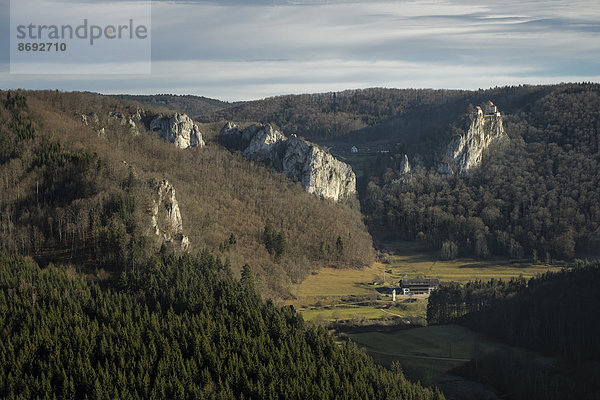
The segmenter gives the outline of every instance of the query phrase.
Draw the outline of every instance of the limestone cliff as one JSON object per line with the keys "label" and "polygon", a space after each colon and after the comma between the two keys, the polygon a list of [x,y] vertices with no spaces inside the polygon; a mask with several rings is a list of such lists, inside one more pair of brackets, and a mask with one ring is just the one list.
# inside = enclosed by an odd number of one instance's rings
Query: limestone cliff
{"label": "limestone cliff", "polygon": [[276,169],[284,172],[290,179],[300,182],[307,192],[333,200],[340,201],[355,195],[356,191],[356,177],[350,166],[336,159],[326,150],[314,144],[293,135],[289,138],[269,125],[253,125],[241,131],[235,124],[228,122],[221,131],[221,137],[224,143],[230,147],[241,150],[244,157],[257,160],[267,161]]}
{"label": "limestone cliff", "polygon": [[175,190],[168,180],[164,179],[155,186],[156,193],[153,199],[151,210],[151,221],[154,232],[161,242],[171,243],[179,247],[183,250],[189,249],[189,239],[183,235],[183,227],[181,215],[178,203],[175,196]]}
{"label": "limestone cliff", "polygon": [[140,134],[139,128],[136,124],[136,121],[140,122],[142,118],[141,114],[143,112],[138,109],[136,113],[132,115],[126,115],[120,112],[113,112],[109,113],[109,117],[118,121],[120,125],[127,126],[129,129],[130,133],[136,136]]}
{"label": "limestone cliff", "polygon": [[150,130],[157,132],[160,137],[169,142],[174,144],[178,147],[184,149],[190,147],[203,147],[205,144],[203,140],[202,135],[197,125],[185,114],[176,113],[172,116],[156,116],[150,123]]}
{"label": "limestone cliff", "polygon": [[411,173],[411,168],[407,154],[404,154],[401,161],[399,171],[400,175],[401,173],[402,175]]}
{"label": "limestone cliff", "polygon": [[438,171],[442,173],[451,174],[464,174],[472,168],[480,165],[484,152],[492,145],[500,142],[508,138],[504,130],[503,125],[502,117],[498,111],[491,114],[484,114],[480,111],[471,116],[471,123],[466,133],[461,134],[453,139],[447,146],[438,165]]}

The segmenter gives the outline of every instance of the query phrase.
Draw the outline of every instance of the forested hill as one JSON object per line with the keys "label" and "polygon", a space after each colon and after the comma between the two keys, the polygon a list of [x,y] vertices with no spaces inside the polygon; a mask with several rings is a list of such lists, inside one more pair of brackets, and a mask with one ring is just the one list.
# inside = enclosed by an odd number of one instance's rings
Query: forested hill
{"label": "forested hill", "polygon": [[201,117],[202,121],[216,121],[227,120],[269,123],[274,123],[280,126],[286,133],[299,135],[315,141],[358,143],[382,142],[393,143],[411,141],[413,145],[421,143],[423,148],[427,149],[423,141],[428,140],[427,145],[439,143],[440,135],[448,135],[450,126],[460,119],[470,105],[475,106],[491,99],[498,105],[503,113],[512,114],[531,111],[531,104],[562,86],[529,86],[502,87],[475,91],[459,90],[403,89],[374,88],[336,92],[295,95],[286,95],[245,102]]}
{"label": "forested hill", "polygon": [[51,266],[41,270],[32,260],[0,254],[0,397],[14,399],[52,398],[71,399],[299,399],[442,399],[441,394],[406,381],[398,367],[391,371],[375,365],[371,359],[349,342],[339,347],[324,329],[306,323],[290,308],[279,309],[270,302],[264,302],[256,295],[252,271],[246,267],[240,281],[232,279],[230,267],[206,252],[194,258],[188,255],[179,258],[165,253],[157,255],[136,270],[123,274],[120,287],[107,290],[80,277],[71,270]]}
{"label": "forested hill", "polygon": [[488,282],[474,281],[463,286],[455,285],[447,286],[433,292],[429,300],[427,314],[428,324],[448,323],[457,320],[475,330],[484,332],[490,336],[515,345],[550,354],[559,355],[572,360],[591,360],[600,361],[600,320],[596,311],[600,306],[600,292],[596,289],[600,278],[600,262],[587,262],[578,260],[573,268],[557,272],[549,272],[539,277],[529,279],[517,278],[509,281],[493,280]]}
{"label": "forested hill", "polygon": [[343,136],[382,124],[389,120],[406,114],[417,113],[424,108],[429,110],[432,105],[447,104],[465,96],[465,91],[400,89],[371,88],[367,89],[315,94],[287,95],[268,98],[261,100],[251,101],[201,117],[200,120],[209,121],[231,120],[241,122],[250,122],[275,123],[287,134],[296,134],[315,141],[325,141],[338,140]]}
{"label": "forested hill", "polygon": [[[375,88],[332,93],[280,96],[246,103],[202,117],[207,121],[221,120],[274,122],[289,132],[329,144],[352,165],[358,176],[358,187],[362,208],[372,232],[384,232],[392,237],[425,242],[430,250],[443,251],[442,257],[450,258],[466,255],[484,258],[495,256],[539,260],[568,259],[600,249],[600,85],[589,83],[539,86],[515,86],[473,91],[396,89]],[[481,164],[464,175],[447,175],[438,173],[437,166],[449,143],[465,133],[474,107],[491,100],[496,104],[501,114],[508,141],[483,152]],[[412,172],[405,176],[405,154]],[[355,155],[349,153],[353,144],[362,149]]]}
{"label": "forested hill", "polygon": [[533,350],[549,358],[536,357],[526,353],[511,351],[504,351],[491,354],[479,354],[473,364],[464,368],[465,372],[475,378],[491,383],[509,398],[550,400],[567,398],[596,399],[600,394],[600,321],[597,310],[600,306],[600,292],[597,287],[600,280],[600,261],[592,263],[577,261],[573,269],[544,275],[530,280],[516,279],[510,281],[470,282],[464,286],[452,285],[434,291],[430,297],[427,312],[428,323],[432,324],[456,321],[503,342]]}
{"label": "forested hill", "polygon": [[114,95],[114,97],[123,100],[133,100],[151,107],[160,108],[165,108],[174,111],[186,113],[192,117],[200,116],[238,105],[240,103],[230,103],[219,100],[201,96],[185,95],[159,94],[154,95]]}
{"label": "forested hill", "polygon": [[[516,259],[527,258],[535,260],[572,259],[575,255],[600,249],[600,84],[566,84],[548,87],[505,88],[502,102],[492,97],[502,112],[506,131],[510,139],[506,145],[493,148],[484,153],[481,165],[464,175],[441,175],[432,167],[418,162],[413,151],[422,152],[422,146],[403,142],[389,153],[379,155],[370,166],[363,182],[363,210],[369,217],[371,225],[411,240],[423,240],[433,249],[443,249],[445,257],[452,258],[459,254],[467,254],[485,258],[491,255],[504,255]],[[400,161],[407,152],[412,161],[413,173],[406,175],[399,169]],[[460,126],[452,126],[457,135],[462,133]],[[439,132],[439,138],[447,137],[447,130]]]}
{"label": "forested hill", "polygon": [[[135,268],[161,246],[161,233],[156,234],[153,219],[153,210],[160,198],[159,183],[167,180],[169,185],[163,188],[178,202],[158,207],[154,220],[168,235],[171,229],[179,229],[189,240],[189,251],[194,255],[206,247],[230,259],[233,271],[237,274],[246,262],[255,267],[263,294],[278,298],[290,297],[290,283],[302,280],[308,273],[323,266],[358,267],[368,264],[374,259],[371,241],[356,203],[336,204],[305,192],[299,184],[259,163],[250,161],[225,149],[211,139],[222,126],[205,125],[200,127],[207,141],[207,146],[182,149],[165,141],[148,128],[148,122],[161,112],[136,102],[87,93],[18,91],[0,93],[0,248],[12,254],[30,255],[44,265],[50,262],[75,264],[111,278],[119,275],[123,268]],[[335,246],[339,239],[344,249]]]}

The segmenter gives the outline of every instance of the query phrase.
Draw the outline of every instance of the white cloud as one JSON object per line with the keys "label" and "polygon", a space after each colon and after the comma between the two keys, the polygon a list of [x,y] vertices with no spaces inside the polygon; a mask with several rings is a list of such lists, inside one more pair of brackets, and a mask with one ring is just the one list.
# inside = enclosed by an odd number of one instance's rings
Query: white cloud
{"label": "white cloud", "polygon": [[155,2],[153,8],[153,72],[151,77],[102,77],[87,81],[77,77],[17,77],[0,74],[0,86],[39,86],[119,92],[152,93],[161,92],[190,93],[233,100],[255,98],[284,93],[326,91],[371,86],[473,88],[524,83],[557,83],[563,81],[598,80],[600,68],[600,29],[597,23],[600,18],[600,3],[593,1],[509,1],[490,3],[469,0],[453,1],[383,1],[381,2],[316,1],[294,5],[291,1],[219,2],[204,1],[183,3]]}

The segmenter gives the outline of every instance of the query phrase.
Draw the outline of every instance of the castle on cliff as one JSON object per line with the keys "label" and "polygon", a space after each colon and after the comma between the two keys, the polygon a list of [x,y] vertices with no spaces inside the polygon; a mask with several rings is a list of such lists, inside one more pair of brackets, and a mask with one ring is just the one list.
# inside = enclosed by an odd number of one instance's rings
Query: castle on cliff
{"label": "castle on cliff", "polygon": [[483,109],[480,105],[476,107],[477,113],[478,115],[491,116],[500,116],[500,113],[497,108],[492,101],[489,101],[483,105]]}

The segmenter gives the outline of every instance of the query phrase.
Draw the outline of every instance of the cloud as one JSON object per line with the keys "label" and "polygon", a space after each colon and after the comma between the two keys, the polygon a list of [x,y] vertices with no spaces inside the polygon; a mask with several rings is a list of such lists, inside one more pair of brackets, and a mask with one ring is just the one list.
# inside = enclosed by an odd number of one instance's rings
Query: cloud
{"label": "cloud", "polygon": [[600,40],[599,36],[600,4],[588,1],[508,1],[484,4],[480,1],[462,0],[398,1],[390,2],[253,0],[199,1],[180,2],[160,1],[153,2],[152,52],[154,73],[149,77],[73,77],[16,77],[0,72],[0,86],[39,86],[119,92],[151,93],[162,92],[189,93],[236,100],[286,93],[345,89],[370,86],[475,88],[520,83],[554,83],[577,80],[598,80],[600,68]]}

